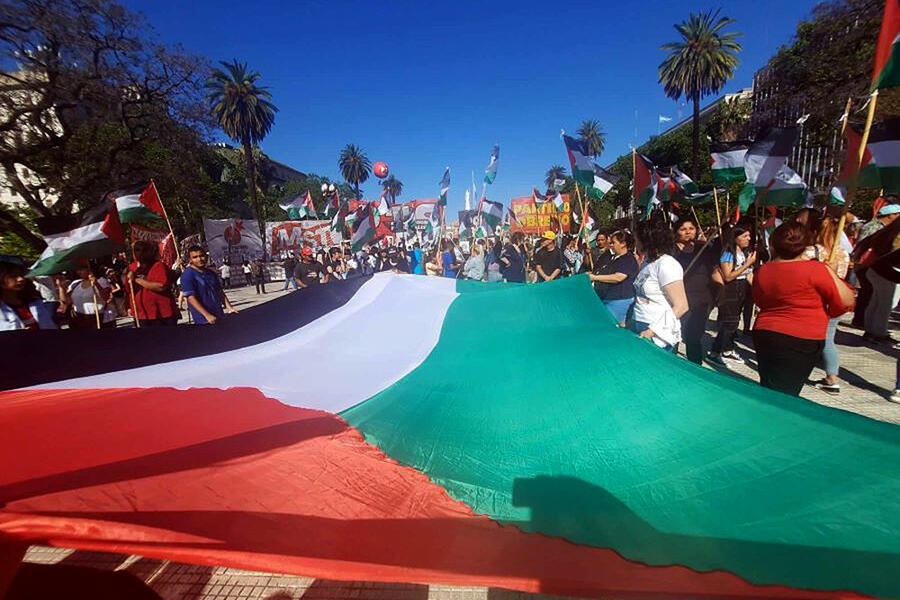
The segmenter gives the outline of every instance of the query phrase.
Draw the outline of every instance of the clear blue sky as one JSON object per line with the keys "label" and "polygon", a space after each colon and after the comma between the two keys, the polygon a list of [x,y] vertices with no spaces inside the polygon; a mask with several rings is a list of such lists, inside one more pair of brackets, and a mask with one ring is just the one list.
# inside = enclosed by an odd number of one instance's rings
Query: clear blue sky
{"label": "clear blue sky", "polygon": [[[691,11],[722,7],[722,13],[738,20],[732,29],[744,33],[740,67],[724,92],[751,86],[753,73],[767,62],[817,3],[812,0],[696,1],[541,2],[522,0],[489,3],[464,1],[336,1],[306,0],[294,3],[268,0],[125,0],[125,4],[144,13],[166,43],[181,43],[186,49],[219,60],[239,59],[260,72],[279,109],[273,130],[261,145],[267,154],[302,171],[340,178],[336,159],[345,143],[359,144],[373,161],[384,160],[405,186],[400,201],[436,196],[444,167],[451,166],[450,214],[461,208],[473,169],[479,189],[493,143],[502,145],[498,180],[488,188],[488,198],[508,203],[509,198],[529,194],[532,186],[542,185],[545,172],[553,163],[569,167],[558,131],[573,132],[583,119],[598,118],[607,133],[606,152],[598,162],[606,164],[657,132],[658,115],[677,118],[688,115],[691,107],[666,98],[657,82],[657,67],[665,55],[658,47],[677,38],[672,24],[685,19]],[[373,176],[363,187],[367,198],[375,198],[380,191]]]}

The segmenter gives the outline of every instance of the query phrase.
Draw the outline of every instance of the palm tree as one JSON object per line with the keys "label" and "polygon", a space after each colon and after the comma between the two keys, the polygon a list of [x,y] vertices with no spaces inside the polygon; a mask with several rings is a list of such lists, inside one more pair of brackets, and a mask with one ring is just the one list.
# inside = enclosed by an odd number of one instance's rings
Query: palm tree
{"label": "palm tree", "polygon": [[605,134],[599,121],[590,119],[583,121],[579,128],[575,131],[579,138],[587,143],[589,154],[593,157],[599,156],[604,151],[605,145]]}
{"label": "palm tree", "polygon": [[267,88],[255,84],[261,75],[257,72],[249,71],[245,63],[239,63],[235,58],[232,63],[220,62],[224,69],[214,69],[206,84],[207,96],[211,114],[230,138],[241,144],[244,154],[248,192],[257,217],[260,233],[260,239],[265,239],[265,225],[257,194],[255,161],[253,155],[253,146],[261,142],[271,129],[277,109],[271,102],[271,95]]}
{"label": "palm tree", "polygon": [[702,97],[719,92],[728,79],[732,78],[738,62],[737,54],[742,48],[736,38],[743,34],[722,32],[723,28],[734,23],[733,19],[718,16],[719,10],[696,14],[691,14],[688,20],[673,26],[683,39],[661,46],[662,50],[670,52],[668,56],[659,66],[659,82],[663,84],[666,96],[676,100],[683,95],[693,103],[692,175],[696,180],[699,176],[699,148],[700,132],[699,104]]}
{"label": "palm tree", "polygon": [[386,193],[391,199],[391,204],[395,203],[398,196],[402,193],[403,185],[401,181],[392,174],[381,182],[381,184]]}
{"label": "palm tree", "polygon": [[364,182],[368,179],[371,168],[371,162],[362,149],[354,144],[349,144],[340,152],[339,165],[342,175],[346,181],[354,185],[357,200],[360,198],[359,188],[359,184]]}
{"label": "palm tree", "polygon": [[564,180],[567,175],[565,167],[560,165],[553,165],[547,172],[545,178],[545,182],[547,189],[554,189],[556,180]]}

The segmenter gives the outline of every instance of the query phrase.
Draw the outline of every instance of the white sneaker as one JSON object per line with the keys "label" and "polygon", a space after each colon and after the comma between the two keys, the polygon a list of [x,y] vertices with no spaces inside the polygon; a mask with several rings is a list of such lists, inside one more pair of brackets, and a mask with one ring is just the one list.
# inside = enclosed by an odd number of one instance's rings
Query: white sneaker
{"label": "white sneaker", "polygon": [[706,359],[708,362],[724,367],[728,366],[721,354],[711,352],[707,355]]}
{"label": "white sneaker", "polygon": [[745,361],[737,353],[737,352],[732,350],[727,352],[722,353],[722,358],[741,364],[744,364]]}
{"label": "white sneaker", "polygon": [[900,389],[895,389],[891,396],[887,399],[891,402],[897,403],[900,404]]}

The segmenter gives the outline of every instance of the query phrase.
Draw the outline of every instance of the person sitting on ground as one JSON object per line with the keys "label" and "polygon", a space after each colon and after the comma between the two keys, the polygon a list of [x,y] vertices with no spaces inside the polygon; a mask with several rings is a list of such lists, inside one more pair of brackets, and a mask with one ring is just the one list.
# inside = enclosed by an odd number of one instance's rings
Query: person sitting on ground
{"label": "person sitting on ground", "polygon": [[304,246],[301,250],[301,260],[296,266],[293,275],[299,287],[303,289],[320,284],[323,277],[324,271],[323,267],[313,257],[313,253],[311,248]]}
{"label": "person sitting on ground", "polygon": [[681,339],[680,319],[689,309],[683,282],[683,268],[672,255],[674,248],[674,235],[666,222],[652,216],[650,220],[639,223],[636,233],[636,249],[644,258],[644,263],[634,280],[635,300],[633,308],[633,329],[640,337],[651,339],[657,346],[675,352]]}
{"label": "person sitting on ground", "polygon": [[112,291],[109,281],[104,277],[96,277],[94,269],[86,260],[82,260],[76,270],[77,278],[71,282],[67,291],[71,309],[70,327],[74,329],[90,329],[97,328],[98,317],[102,328],[115,328],[117,315],[112,303]]}
{"label": "person sitting on ground", "polygon": [[130,294],[133,289],[134,304],[133,308],[141,326],[169,326],[176,325],[180,315],[177,309],[173,291],[174,275],[158,257],[158,245],[149,242],[137,241],[132,248],[136,261],[127,267],[127,280]]}
{"label": "person sitting on ground", "polygon": [[524,283],[526,275],[525,270],[526,255],[523,247],[524,235],[522,232],[514,232],[508,243],[503,246],[499,257],[500,273],[507,282]]}
{"label": "person sitting on ground", "polygon": [[560,275],[562,271],[562,257],[556,242],[557,235],[551,231],[545,231],[541,238],[541,247],[535,252],[534,259],[535,270],[537,274],[537,282],[540,283],[557,279]]}
{"label": "person sitting on ground", "polygon": [[634,247],[634,238],[630,232],[624,231],[617,231],[609,237],[609,245],[613,253],[612,261],[608,261],[595,273],[589,273],[589,278],[594,284],[594,289],[606,307],[610,312],[619,327],[625,327],[628,312],[634,301],[634,280],[640,268],[633,253]]}
{"label": "person sitting on ground", "polygon": [[854,300],[852,291],[829,266],[822,262],[804,258],[803,253],[809,244],[808,231],[804,225],[790,221],[778,227],[771,236],[771,251],[773,258],[759,269],[754,280],[752,290],[754,299],[760,310],[754,326],[753,337],[761,385],[796,397],[822,354],[829,318],[838,316],[852,308]]}
{"label": "person sitting on ground", "polygon": [[25,276],[27,271],[24,263],[14,257],[1,256],[0,261],[0,331],[51,329],[57,329],[57,325],[54,319],[54,310],[51,304],[44,302],[31,283]]}
{"label": "person sitting on ground", "polygon": [[198,324],[217,324],[226,314],[232,314],[237,312],[228,299],[221,287],[217,274],[211,270],[207,268],[208,256],[207,252],[199,245],[193,245],[188,250],[188,265],[184,270],[179,280],[183,294],[186,299],[189,312],[194,322]]}
{"label": "person sitting on ground", "polygon": [[472,246],[472,251],[470,256],[466,261],[463,270],[462,275],[465,279],[481,281],[485,275],[485,269],[484,250],[482,244],[477,243]]}
{"label": "person sitting on ground", "polygon": [[[750,250],[751,240],[750,230],[737,226],[731,230],[729,240],[725,245],[719,260],[719,272],[724,283],[718,308],[718,331],[709,356],[710,361],[722,366],[727,366],[726,359],[739,363],[745,362],[735,350],[735,340],[744,304],[750,289],[753,275],[751,269],[757,258],[756,252]],[[805,229],[806,225],[801,222],[796,222],[798,226]]]}

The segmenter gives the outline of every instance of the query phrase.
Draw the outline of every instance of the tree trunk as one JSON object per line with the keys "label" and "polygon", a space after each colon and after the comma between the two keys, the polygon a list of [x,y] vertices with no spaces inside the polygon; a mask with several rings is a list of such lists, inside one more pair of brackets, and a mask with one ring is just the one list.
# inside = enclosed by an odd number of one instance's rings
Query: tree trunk
{"label": "tree trunk", "polygon": [[252,206],[256,215],[259,231],[260,240],[263,241],[263,260],[266,260],[265,245],[265,225],[257,193],[255,171],[255,162],[252,153],[252,149],[249,140],[244,139],[242,143],[245,159],[247,174],[247,184]]}
{"label": "tree trunk", "polygon": [[358,201],[360,200],[360,196],[359,183],[357,180],[354,184],[355,186],[355,190],[356,200]]}
{"label": "tree trunk", "polygon": [[699,156],[700,134],[700,119],[699,94],[695,94],[692,99],[693,103],[692,144],[692,177],[694,181],[699,181]]}

